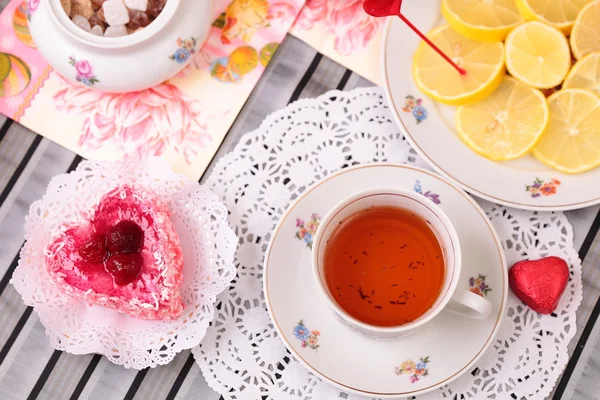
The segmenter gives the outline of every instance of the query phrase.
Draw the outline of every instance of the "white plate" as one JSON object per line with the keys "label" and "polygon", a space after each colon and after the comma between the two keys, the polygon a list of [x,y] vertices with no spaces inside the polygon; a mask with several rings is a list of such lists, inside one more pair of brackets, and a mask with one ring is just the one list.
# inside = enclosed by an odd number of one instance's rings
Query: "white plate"
{"label": "white plate", "polygon": [[[455,124],[455,108],[443,105],[430,99],[420,92],[413,80],[412,71],[413,55],[420,41],[419,37],[398,18],[389,18],[385,28],[383,59],[386,92],[398,123],[413,147],[432,167],[472,194],[500,204],[523,209],[551,211],[581,208],[600,203],[600,168],[578,175],[567,175],[554,170],[538,161],[531,155],[508,162],[495,162],[478,155],[464,144],[456,133]],[[426,33],[436,26],[444,22],[440,14],[440,0],[404,1],[402,8],[404,14],[422,31]],[[410,95],[416,100],[421,99],[422,103],[417,110],[406,104]],[[546,194],[536,193],[537,184],[544,187]],[[413,115],[426,110],[426,117],[420,117],[420,121]]]}
{"label": "white plate", "polygon": [[[506,261],[501,246],[490,222],[483,211],[469,195],[437,174],[412,167],[392,164],[369,164],[341,171],[326,178],[303,193],[284,215],[275,230],[268,248],[265,263],[264,290],[269,311],[279,335],[293,355],[313,372],[343,390],[369,396],[392,397],[421,394],[453,381],[477,361],[492,342],[499,327],[506,303],[508,286]],[[454,225],[460,238],[463,256],[463,266],[458,288],[470,289],[470,277],[486,276],[485,282],[491,290],[485,296],[493,305],[491,317],[483,321],[466,318],[444,310],[432,322],[410,337],[396,340],[378,341],[364,337],[349,329],[336,318],[318,291],[311,269],[310,233],[316,232],[316,226],[311,225],[311,216],[323,215],[342,199],[353,193],[378,186],[388,186],[419,191],[439,203]],[[396,374],[396,368],[411,359],[416,365],[420,359],[425,360],[428,374]],[[307,329],[308,336],[299,334],[300,329]],[[306,230],[297,236],[303,225]],[[317,330],[319,335],[309,333]]]}

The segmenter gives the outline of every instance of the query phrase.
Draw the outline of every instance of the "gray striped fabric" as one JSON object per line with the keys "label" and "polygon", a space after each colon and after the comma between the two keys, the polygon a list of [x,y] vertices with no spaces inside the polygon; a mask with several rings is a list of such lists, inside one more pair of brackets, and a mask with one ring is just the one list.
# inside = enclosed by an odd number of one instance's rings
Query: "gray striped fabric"
{"label": "gray striped fabric", "polygon": [[[220,396],[209,388],[188,350],[182,353],[169,365],[139,372],[113,365],[104,358],[91,355],[77,356],[55,351],[50,345],[37,315],[24,305],[19,295],[7,282],[15,267],[19,250],[23,243],[23,221],[31,203],[42,196],[51,177],[75,167],[80,157],[0,115],[0,399],[173,399],[217,400]],[[241,135],[258,127],[266,116],[298,98],[314,97],[336,88],[348,90],[372,84],[321,55],[304,43],[289,36],[283,43],[229,132],[211,165],[236,144]],[[576,353],[557,391],[566,398],[596,399],[600,388],[600,348],[596,351],[600,330],[594,323],[600,311],[600,274],[599,270],[600,248],[596,236],[600,219],[595,223],[599,207],[591,208],[567,213],[575,231],[576,246],[584,257],[584,301],[578,313],[578,333],[570,348],[570,354]],[[8,0],[0,0],[0,9],[5,6]],[[585,346],[577,346],[578,341]]]}

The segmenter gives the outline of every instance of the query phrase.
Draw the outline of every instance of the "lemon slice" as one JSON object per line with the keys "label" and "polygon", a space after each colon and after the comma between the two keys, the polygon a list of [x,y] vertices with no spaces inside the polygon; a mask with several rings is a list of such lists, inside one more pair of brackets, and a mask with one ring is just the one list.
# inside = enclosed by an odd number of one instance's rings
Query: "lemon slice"
{"label": "lemon slice", "polygon": [[502,161],[517,158],[531,151],[543,134],[549,119],[549,110],[545,97],[540,90],[528,86],[512,78],[507,76],[498,88],[491,96],[480,102],[470,105],[459,107],[456,115],[457,129],[464,142],[474,151],[491,160]]}
{"label": "lemon slice", "polygon": [[585,6],[593,0],[515,0],[516,6],[523,17],[528,20],[539,20],[551,25],[562,31],[566,35],[570,34],[573,24],[579,13]]}
{"label": "lemon slice", "polygon": [[465,75],[460,74],[438,54],[424,42],[421,42],[414,56],[413,71],[413,77],[418,87],[427,95],[440,102],[452,105],[460,105],[481,100],[490,95],[498,86],[501,82],[505,72],[504,59],[504,46],[502,42],[479,42],[464,37],[456,32],[447,24],[432,31],[427,37],[455,62],[467,71]]}
{"label": "lemon slice", "polygon": [[487,1],[475,0],[443,0],[442,5],[442,14],[455,31],[466,37],[474,40],[487,41],[503,41],[508,33],[516,26],[524,22],[524,18],[519,13],[516,7],[514,0],[491,0]]}
{"label": "lemon slice", "polygon": [[581,89],[564,89],[547,98],[550,111],[549,122],[546,131],[534,149],[533,153],[540,161],[562,172],[571,174],[584,172],[600,165],[600,99],[591,92]]}
{"label": "lemon slice", "polygon": [[588,55],[576,63],[569,73],[563,84],[563,88],[577,88],[589,90],[595,94],[600,98],[600,52],[596,52]]}
{"label": "lemon slice", "polygon": [[511,75],[530,86],[542,89],[547,89],[555,87],[563,81],[571,66],[570,49],[566,38],[559,30],[541,22],[531,21],[519,26],[509,33],[506,40],[506,66]]}
{"label": "lemon slice", "polygon": [[591,53],[600,51],[600,1],[596,1],[596,2],[588,4],[579,14],[574,24],[570,39],[571,46],[573,54],[578,60]]}

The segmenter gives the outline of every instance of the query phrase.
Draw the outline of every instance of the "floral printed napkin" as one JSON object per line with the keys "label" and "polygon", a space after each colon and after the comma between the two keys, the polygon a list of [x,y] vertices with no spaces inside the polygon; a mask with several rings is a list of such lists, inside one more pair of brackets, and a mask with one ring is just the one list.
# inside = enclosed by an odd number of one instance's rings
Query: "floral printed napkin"
{"label": "floral printed napkin", "polygon": [[307,43],[321,53],[378,85],[383,85],[383,78],[381,70],[381,51],[385,18],[374,18],[365,13],[363,6],[364,0],[306,0],[306,4],[292,28],[290,33]]}
{"label": "floral printed napkin", "polygon": [[[274,53],[304,5],[304,0],[214,0],[216,13],[210,37],[199,51],[194,52],[192,43],[181,39],[173,56],[174,62],[186,61],[193,56],[190,66],[169,81],[144,91],[121,94],[99,93],[83,86],[73,86],[64,80],[47,65],[36,50],[27,26],[26,1],[12,0],[0,15],[0,112],[40,134],[89,159],[121,159],[125,154],[158,155],[165,157],[176,171],[197,179],[202,175]],[[72,64],[84,84],[93,85],[93,71],[86,61],[72,59]]]}

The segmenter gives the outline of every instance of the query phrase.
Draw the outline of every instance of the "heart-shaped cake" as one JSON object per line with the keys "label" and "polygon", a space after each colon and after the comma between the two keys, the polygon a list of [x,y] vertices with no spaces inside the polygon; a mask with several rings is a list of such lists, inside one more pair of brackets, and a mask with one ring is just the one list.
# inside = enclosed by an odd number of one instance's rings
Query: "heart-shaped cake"
{"label": "heart-shaped cake", "polygon": [[65,293],[80,298],[86,302],[115,309],[120,312],[139,318],[167,320],[177,318],[183,311],[183,304],[180,292],[183,268],[183,257],[178,236],[171,221],[168,208],[150,191],[140,187],[120,186],[103,196],[93,212],[89,223],[79,226],[66,224],[46,248],[46,263],[51,278]]}

